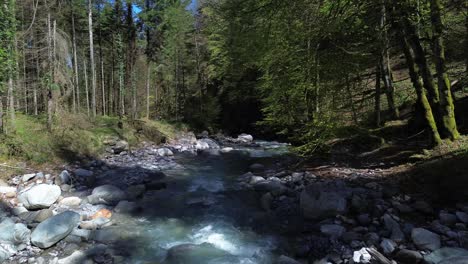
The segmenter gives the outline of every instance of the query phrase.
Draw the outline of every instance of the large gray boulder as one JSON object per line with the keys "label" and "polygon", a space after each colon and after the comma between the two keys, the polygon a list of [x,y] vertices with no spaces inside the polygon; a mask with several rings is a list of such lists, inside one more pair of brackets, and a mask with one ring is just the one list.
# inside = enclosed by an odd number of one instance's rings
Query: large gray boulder
{"label": "large gray boulder", "polygon": [[439,235],[432,232],[423,228],[414,228],[411,233],[411,235],[413,242],[419,249],[424,250],[429,250],[433,251],[440,248],[441,246],[441,242],[440,237]]}
{"label": "large gray boulder", "polygon": [[89,203],[93,204],[97,204],[116,205],[119,201],[127,199],[126,198],[126,193],[117,187],[113,185],[104,185],[94,188],[91,195],[87,197]]}
{"label": "large gray boulder", "polygon": [[18,200],[28,209],[37,209],[48,208],[57,201],[61,194],[61,190],[59,186],[55,185],[39,184],[23,192],[18,195]]}
{"label": "large gray boulder", "polygon": [[43,248],[48,248],[55,244],[66,237],[72,232],[74,228],[78,226],[80,219],[80,214],[70,211],[66,211],[62,213],[49,218],[38,225],[33,231],[31,235],[31,240],[32,244],[38,247]]}
{"label": "large gray boulder", "polygon": [[303,190],[300,196],[300,206],[302,210],[304,217],[311,219],[321,219],[329,217],[335,217],[336,215],[345,213],[347,210],[347,194],[338,188],[328,188],[329,186],[325,184],[314,184],[309,186]]}
{"label": "large gray boulder", "polygon": [[23,244],[21,243],[28,244],[29,242],[31,231],[24,224],[20,223],[16,223],[12,220],[6,217],[0,224],[0,243],[16,245]]}

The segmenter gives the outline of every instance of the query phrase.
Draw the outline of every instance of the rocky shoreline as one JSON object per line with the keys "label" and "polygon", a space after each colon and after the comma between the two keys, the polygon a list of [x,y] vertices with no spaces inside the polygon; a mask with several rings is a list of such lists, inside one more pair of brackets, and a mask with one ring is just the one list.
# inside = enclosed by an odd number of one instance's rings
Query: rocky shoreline
{"label": "rocky shoreline", "polygon": [[[398,186],[365,175],[355,177],[351,180],[318,176],[312,172],[298,169],[272,168],[260,163],[252,163],[244,175],[239,175],[234,191],[250,191],[258,193],[262,213],[253,217],[262,223],[269,219],[276,220],[271,225],[277,232],[290,237],[293,242],[290,250],[283,250],[274,263],[430,263],[439,264],[468,263],[468,204],[459,204],[453,208],[435,208],[419,197],[413,197],[400,193]],[[126,142],[118,139],[107,139],[107,155],[86,165],[71,166],[57,175],[46,174],[41,172],[14,176],[7,182],[0,182],[0,198],[2,209],[0,213],[0,262],[5,263],[128,263],[124,254],[110,245],[121,239],[106,231],[110,227],[119,223],[119,216],[143,210],[139,202],[147,192],[166,188],[166,176],[162,171],[181,167],[174,158],[174,153],[185,153],[189,155],[222,155],[240,147],[261,147],[263,143],[254,141],[252,136],[243,134],[236,138],[217,136],[210,138],[206,132],[198,136],[188,133],[177,140],[159,147],[149,143],[135,150],[130,150]],[[192,252],[198,250],[208,251],[217,256],[225,253],[205,243],[200,245],[179,245],[168,250],[166,258],[167,263],[180,263]],[[134,167],[130,172],[121,168],[130,164]]]}

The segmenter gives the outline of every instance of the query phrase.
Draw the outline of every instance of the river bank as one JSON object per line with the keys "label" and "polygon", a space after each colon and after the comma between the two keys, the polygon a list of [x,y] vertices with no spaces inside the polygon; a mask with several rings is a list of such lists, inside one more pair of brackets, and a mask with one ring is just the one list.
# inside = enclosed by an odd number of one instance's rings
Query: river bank
{"label": "river bank", "polygon": [[192,134],[188,133],[162,146],[146,143],[140,148],[130,150],[126,142],[115,139],[108,140],[107,154],[86,164],[71,164],[60,174],[35,173],[15,176],[1,186],[3,211],[0,228],[2,234],[0,251],[5,263],[391,263],[395,260],[399,263],[445,263],[453,256],[466,262],[468,241],[468,204],[460,204],[452,208],[441,208],[432,205],[422,197],[405,194],[397,182],[386,180],[379,168],[362,170],[336,167],[323,167],[307,168],[294,166],[299,160],[288,152],[287,145],[274,142],[255,141],[249,134],[233,138],[203,134],[197,138]]}

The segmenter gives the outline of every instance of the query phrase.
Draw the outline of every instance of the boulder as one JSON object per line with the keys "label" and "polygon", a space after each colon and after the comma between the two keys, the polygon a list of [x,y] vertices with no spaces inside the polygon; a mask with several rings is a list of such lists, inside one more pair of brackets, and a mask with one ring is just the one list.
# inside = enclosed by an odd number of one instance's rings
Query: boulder
{"label": "boulder", "polygon": [[344,214],[347,210],[347,202],[345,194],[335,189],[330,189],[326,188],[326,185],[318,184],[314,184],[305,188],[302,192],[300,196],[300,206],[303,213],[304,217],[311,219],[321,219],[329,217],[334,217],[339,214]]}
{"label": "boulder", "polygon": [[385,254],[390,254],[394,252],[397,246],[397,245],[393,240],[387,239],[383,239],[380,244],[380,246]]}
{"label": "boulder", "polygon": [[255,185],[257,183],[266,180],[263,177],[259,176],[252,175],[250,178],[249,183],[250,184]]}
{"label": "boulder", "polygon": [[456,215],[444,212],[440,212],[439,215],[439,219],[441,224],[449,226],[453,226],[457,221],[457,217]]}
{"label": "boulder", "polygon": [[100,210],[96,212],[96,213],[91,216],[91,219],[95,219],[103,217],[106,218],[110,219],[112,216],[112,212],[110,210],[106,209],[100,209]]}
{"label": "boulder", "polygon": [[18,190],[14,187],[6,186],[0,186],[0,194],[16,193],[17,191]]}
{"label": "boulder", "polygon": [[85,260],[87,259],[87,255],[83,252],[81,251],[75,251],[69,256],[58,260],[58,264],[79,264],[86,263]]}
{"label": "boulder", "polygon": [[264,180],[258,182],[253,186],[256,191],[263,192],[269,192],[274,196],[279,196],[283,194],[287,191],[287,187],[282,184],[281,182],[269,180]]}
{"label": "boulder", "polygon": [[333,238],[340,238],[346,230],[343,226],[334,224],[328,224],[326,225],[322,225],[320,228],[321,233]]}
{"label": "boulder", "polygon": [[405,236],[400,227],[400,226],[390,215],[386,214],[383,218],[385,228],[391,232],[391,236],[390,237],[393,241],[400,242],[405,240]]}
{"label": "boulder", "polygon": [[157,149],[157,151],[158,155],[162,157],[169,156],[173,156],[174,154],[170,149],[166,148],[161,148]]}
{"label": "boulder", "polygon": [[18,200],[28,209],[35,209],[48,208],[57,201],[61,194],[61,190],[59,186],[55,185],[39,184],[23,192],[18,195]]}
{"label": "boulder", "polygon": [[0,243],[5,243],[7,244],[18,245],[23,243],[28,245],[29,241],[31,232],[24,224],[20,223],[16,223],[12,220],[6,217],[0,224]]}
{"label": "boulder", "polygon": [[212,260],[231,255],[229,253],[223,250],[217,248],[209,243],[203,243],[198,245],[196,244],[183,244],[172,247],[168,250],[166,257],[166,262],[169,263],[207,263]]}
{"label": "boulder", "polygon": [[464,257],[467,262],[463,262],[468,264],[468,250],[460,248],[451,248],[445,247],[436,250],[429,254],[425,256],[424,255],[424,259],[427,263],[432,264],[437,264],[451,259],[457,257]]}
{"label": "boulder", "polygon": [[395,258],[398,262],[398,263],[405,264],[415,264],[419,263],[423,260],[423,256],[417,251],[405,249],[401,249],[396,253]]}
{"label": "boulder", "polygon": [[94,175],[94,172],[90,171],[91,170],[81,169],[82,168],[75,170],[74,173],[76,177],[81,178],[85,178],[90,177]]}
{"label": "boulder", "polygon": [[103,217],[99,217],[88,221],[81,221],[79,226],[81,229],[92,230],[100,229],[100,228],[111,225],[111,221],[109,218]]}
{"label": "boulder", "polygon": [[129,149],[129,144],[128,142],[123,140],[120,140],[116,142],[114,146],[111,147],[113,151],[114,154],[120,154],[120,153]]}
{"label": "boulder", "polygon": [[31,235],[31,240],[32,244],[38,247],[43,248],[48,248],[55,244],[69,235],[78,224],[80,220],[80,214],[70,211],[66,211],[64,212],[49,218],[38,225],[33,231]]}
{"label": "boulder", "polygon": [[61,205],[71,207],[79,206],[81,204],[82,200],[81,198],[77,197],[65,197],[67,198],[63,198],[59,203]]}
{"label": "boulder", "polygon": [[119,202],[114,209],[115,212],[120,213],[131,213],[137,211],[138,208],[136,203],[134,202],[130,202],[125,200]]}
{"label": "boulder", "polygon": [[433,251],[440,248],[441,247],[441,243],[440,236],[430,231],[423,228],[414,228],[411,233],[411,235],[413,242],[419,249],[424,250],[429,250]]}
{"label": "boulder", "polygon": [[241,142],[248,143],[253,141],[253,137],[252,135],[243,133],[243,134],[238,135],[237,139]]}
{"label": "boulder", "polygon": [[195,147],[197,150],[214,149],[220,149],[220,148],[219,144],[214,141],[213,139],[208,138],[205,138],[197,140]]}
{"label": "boulder", "polygon": [[68,171],[67,170],[63,170],[56,178],[55,176],[55,184],[59,186],[66,184],[70,184],[71,182],[71,177]]}
{"label": "boulder", "polygon": [[464,212],[458,211],[460,212],[456,212],[456,215],[459,221],[461,221],[463,223],[468,224],[468,214]]}
{"label": "boulder", "polygon": [[31,174],[26,174],[22,176],[22,181],[25,182],[26,182],[35,177],[36,177],[36,174],[34,173],[29,173]]}
{"label": "boulder", "polygon": [[93,204],[97,204],[116,205],[119,201],[127,199],[126,198],[126,193],[117,187],[113,185],[103,185],[93,189],[92,194],[87,197],[89,203]]}

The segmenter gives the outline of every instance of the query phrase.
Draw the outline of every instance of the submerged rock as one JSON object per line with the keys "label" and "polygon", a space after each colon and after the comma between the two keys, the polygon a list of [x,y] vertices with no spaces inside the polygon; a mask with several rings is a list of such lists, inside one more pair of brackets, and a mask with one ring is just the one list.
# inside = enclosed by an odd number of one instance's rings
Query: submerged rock
{"label": "submerged rock", "polygon": [[57,200],[61,194],[61,190],[59,186],[55,185],[39,184],[24,192],[18,195],[18,200],[28,209],[36,209],[47,208],[54,204]]}
{"label": "submerged rock", "polygon": [[456,257],[461,258],[461,257],[465,258],[465,263],[468,263],[468,250],[460,248],[450,248],[444,247],[446,248],[441,248],[432,252],[424,257],[424,260],[428,263],[433,264],[437,264],[442,262],[443,261],[448,261]]}
{"label": "submerged rock", "polygon": [[62,213],[49,218],[43,222],[38,225],[33,231],[31,235],[31,240],[32,244],[38,247],[43,248],[48,248],[52,246],[64,238],[73,231],[74,228],[77,227],[80,220],[80,214],[70,211],[66,211]]}

